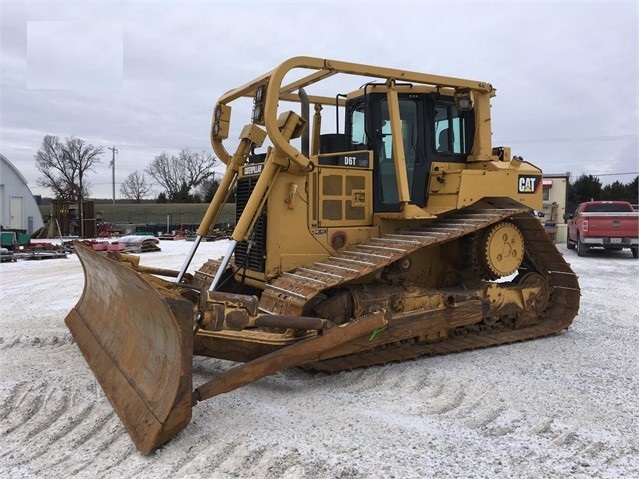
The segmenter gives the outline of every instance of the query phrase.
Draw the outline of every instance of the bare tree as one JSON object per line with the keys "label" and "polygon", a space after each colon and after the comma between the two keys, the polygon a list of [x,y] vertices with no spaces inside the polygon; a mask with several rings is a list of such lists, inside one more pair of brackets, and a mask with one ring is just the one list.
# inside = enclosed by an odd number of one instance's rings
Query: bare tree
{"label": "bare tree", "polygon": [[146,175],[137,170],[128,175],[124,182],[121,184],[120,191],[123,196],[134,203],[141,203],[141,201],[152,193],[150,184],[147,180]]}
{"label": "bare tree", "polygon": [[88,171],[94,171],[94,165],[100,162],[104,147],[96,147],[87,143],[83,140],[75,137],[66,138],[63,144],[57,136],[46,135],[43,140],[42,146],[35,156],[36,168],[43,174],[35,181],[39,186],[50,188],[56,198],[71,201],[81,201],[90,194],[90,184],[85,178]]}
{"label": "bare tree", "polygon": [[178,202],[184,195],[185,190],[188,192],[200,185],[204,181],[214,175],[213,167],[216,165],[217,161],[213,155],[204,151],[197,153],[190,152],[188,149],[182,149],[178,156],[168,154],[164,152],[156,157],[144,171],[153,177],[165,190],[169,202]]}

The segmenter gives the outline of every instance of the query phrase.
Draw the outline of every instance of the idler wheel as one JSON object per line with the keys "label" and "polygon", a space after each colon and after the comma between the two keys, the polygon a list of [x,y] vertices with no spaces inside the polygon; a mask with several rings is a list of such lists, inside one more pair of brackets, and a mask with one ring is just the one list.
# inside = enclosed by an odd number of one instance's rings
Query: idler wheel
{"label": "idler wheel", "polygon": [[536,313],[541,313],[546,307],[550,298],[550,287],[546,279],[541,274],[534,272],[528,272],[517,278],[517,282],[522,285],[541,288],[540,290],[532,299],[533,304],[531,305]]}

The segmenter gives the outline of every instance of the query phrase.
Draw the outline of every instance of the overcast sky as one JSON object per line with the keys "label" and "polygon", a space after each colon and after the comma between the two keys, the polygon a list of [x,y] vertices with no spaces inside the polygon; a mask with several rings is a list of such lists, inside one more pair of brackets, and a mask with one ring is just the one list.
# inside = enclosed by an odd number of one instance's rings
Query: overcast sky
{"label": "overcast sky", "polygon": [[639,172],[638,131],[638,2],[506,2],[298,1],[264,2],[230,1],[1,1],[2,25],[0,151],[23,173],[33,193],[51,197],[51,191],[38,187],[34,157],[45,135],[81,138],[94,145],[106,147],[103,159],[89,178],[93,198],[112,198],[111,152],[107,147],[116,147],[116,198],[120,198],[119,185],[133,170],[143,170],[160,152],[175,153],[182,148],[211,151],[209,133],[212,110],[219,95],[268,71],[291,56],[304,55],[371,64],[490,82],[498,89],[492,107],[493,145],[511,145],[512,151],[551,174],[594,174],[605,184],[617,180],[628,184]]}

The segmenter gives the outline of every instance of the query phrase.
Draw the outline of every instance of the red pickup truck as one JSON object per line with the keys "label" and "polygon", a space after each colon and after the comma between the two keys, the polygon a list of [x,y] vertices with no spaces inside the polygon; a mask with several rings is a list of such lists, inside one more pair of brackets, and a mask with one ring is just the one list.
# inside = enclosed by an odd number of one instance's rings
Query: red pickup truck
{"label": "red pickup truck", "polygon": [[568,220],[567,229],[567,248],[572,249],[577,248],[578,256],[584,256],[591,247],[601,247],[607,250],[614,250],[618,251],[628,247],[632,251],[633,258],[638,258],[639,242],[639,212],[635,211],[630,203],[623,201],[593,201],[581,203],[577,208],[574,214],[570,213],[564,216]]}

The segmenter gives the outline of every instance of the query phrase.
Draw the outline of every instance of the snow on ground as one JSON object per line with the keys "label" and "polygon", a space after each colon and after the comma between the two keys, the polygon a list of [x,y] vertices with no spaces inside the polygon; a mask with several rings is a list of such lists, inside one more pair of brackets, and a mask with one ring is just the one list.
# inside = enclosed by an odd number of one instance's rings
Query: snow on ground
{"label": "snow on ground", "polygon": [[[82,267],[76,257],[0,264],[0,477],[83,477],[97,478],[154,477],[225,478],[229,477],[334,478],[564,477],[639,478],[639,317],[636,300],[639,266],[628,250],[618,253],[595,252],[585,258],[558,246],[579,276],[582,293],[580,314],[567,332],[540,340],[331,375],[313,374],[293,368],[196,405],[191,423],[167,444],[149,456],[139,454],[96,382],[64,324],[64,317],[80,297],[83,283]],[[162,251],[142,254],[142,265],[179,268],[192,242],[168,241],[160,243]],[[227,362],[198,357],[194,361],[194,382],[196,386],[229,366]],[[227,241],[202,243],[190,270],[224,253]]]}

